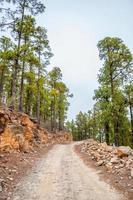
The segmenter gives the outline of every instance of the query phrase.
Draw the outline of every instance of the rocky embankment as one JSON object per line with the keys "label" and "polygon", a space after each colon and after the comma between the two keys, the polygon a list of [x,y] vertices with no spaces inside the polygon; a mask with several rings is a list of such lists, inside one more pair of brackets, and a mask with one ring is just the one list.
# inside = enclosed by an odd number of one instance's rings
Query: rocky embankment
{"label": "rocky embankment", "polygon": [[71,135],[67,133],[59,133],[53,134],[42,128],[35,123],[34,120],[29,118],[29,116],[23,113],[12,111],[6,108],[0,108],[0,151],[10,152],[12,150],[16,150],[25,152],[29,152],[31,150],[36,146],[41,144],[56,143],[65,143],[71,141],[72,139]]}
{"label": "rocky embankment", "polygon": [[106,177],[107,181],[109,178],[110,180],[113,184],[114,185],[120,189],[121,189],[126,193],[130,193],[130,196],[133,195],[133,150],[129,147],[122,146],[118,147],[109,146],[105,143],[100,143],[91,139],[85,141],[76,147],[78,151],[83,158],[87,164],[92,163],[92,167],[93,166],[97,167],[95,168],[103,171],[102,172]]}
{"label": "rocky embankment", "polygon": [[7,108],[0,107],[0,200],[10,199],[13,190],[18,181],[30,170],[36,161],[50,149],[51,149],[52,145],[57,143],[60,144],[68,143],[72,141],[72,136],[67,133],[61,132],[54,134],[55,133],[50,133],[46,130],[37,125],[34,119],[32,119],[27,115],[23,113],[13,111]]}

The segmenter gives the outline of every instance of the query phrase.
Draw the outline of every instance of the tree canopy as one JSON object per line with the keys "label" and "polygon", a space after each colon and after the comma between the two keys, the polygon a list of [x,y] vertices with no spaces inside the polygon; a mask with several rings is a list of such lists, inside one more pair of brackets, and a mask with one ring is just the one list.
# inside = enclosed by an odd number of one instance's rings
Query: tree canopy
{"label": "tree canopy", "polygon": [[[12,109],[22,112],[24,112],[31,116],[31,118],[36,118],[38,123],[53,131],[60,130],[64,130],[64,123],[66,119],[68,107],[69,106],[68,99],[70,97],[69,90],[64,82],[63,83],[61,70],[59,67],[55,67],[50,71],[47,67],[50,63],[50,58],[53,56],[47,34],[47,28],[36,25],[36,15],[44,13],[45,9],[45,5],[41,1],[37,0],[0,0],[0,13],[1,17],[0,26],[1,30],[0,47],[0,105],[5,105]],[[7,32],[1,32],[8,30],[8,34],[4,34]]]}
{"label": "tree canopy", "polygon": [[107,37],[102,40],[98,42],[99,57],[102,62],[102,66],[98,75],[99,88],[94,91],[94,98],[95,102],[94,106],[92,110],[86,113],[80,112],[76,117],[75,121],[67,122],[66,127],[69,131],[73,133],[75,139],[79,140],[87,138],[93,138],[97,139],[101,141],[105,141],[109,144],[122,145],[128,145],[133,146],[133,90],[133,57],[130,51],[120,38],[111,37]]}

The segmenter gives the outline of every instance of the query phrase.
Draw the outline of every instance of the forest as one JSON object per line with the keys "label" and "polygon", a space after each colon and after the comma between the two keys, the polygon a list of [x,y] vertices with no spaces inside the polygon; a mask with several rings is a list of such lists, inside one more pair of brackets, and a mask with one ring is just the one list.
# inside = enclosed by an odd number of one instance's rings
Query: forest
{"label": "forest", "polygon": [[47,31],[45,27],[38,26],[36,22],[36,18],[39,14],[43,14],[45,12],[45,8],[44,4],[40,1],[32,0],[0,0],[0,6],[1,18],[0,25],[1,31],[0,36],[0,104],[3,106],[8,106],[11,110],[15,110],[20,112],[24,112],[30,116],[34,119],[40,124],[51,131],[60,130],[64,129],[64,123],[69,104],[67,99],[73,95],[69,93],[69,90],[66,85],[62,80],[62,73],[60,67],[53,67],[51,71],[46,68],[50,63],[50,58],[54,55],[52,53],[47,35]]}
{"label": "forest", "polygon": [[110,1],[100,0],[87,1],[79,0],[68,1],[58,0],[0,0],[0,200],[105,200],[133,200],[133,54],[130,48],[133,48],[132,37],[131,33],[133,33],[132,18],[133,14],[132,10],[133,2],[129,1],[114,0]]}
{"label": "forest", "polygon": [[95,103],[92,109],[85,113],[81,112],[78,113],[75,120],[69,121],[66,124],[68,131],[72,132],[75,140],[81,140],[89,138],[93,138],[98,140],[103,143],[104,141],[108,144],[119,146],[120,145],[129,145],[133,147],[133,55],[129,49],[120,38],[114,37],[107,37],[102,40],[98,42],[99,57],[101,61],[102,65],[99,72],[98,76],[98,80],[99,86],[94,92],[93,98]]}
{"label": "forest", "polygon": [[54,67],[49,71],[50,59],[53,55],[49,42],[46,28],[37,25],[36,18],[39,14],[43,14],[45,11],[45,6],[41,1],[31,0],[0,0],[0,15],[1,16],[0,27],[1,30],[0,35],[0,105],[9,107],[12,110],[26,113],[37,121],[37,123],[52,131],[61,130],[65,129],[72,133],[75,140],[81,140],[89,138],[93,138],[102,142],[105,141],[109,144],[113,144],[117,146],[122,145],[129,145],[133,147],[133,56],[130,50],[124,43],[122,39],[115,37],[107,37],[99,41],[97,45],[101,62],[101,67],[98,76],[99,87],[94,92],[93,98],[95,103],[92,109],[88,109],[87,113],[79,112],[74,120],[66,122],[69,105],[69,99],[74,95],[70,93],[69,89],[62,79],[62,73],[60,67]]}

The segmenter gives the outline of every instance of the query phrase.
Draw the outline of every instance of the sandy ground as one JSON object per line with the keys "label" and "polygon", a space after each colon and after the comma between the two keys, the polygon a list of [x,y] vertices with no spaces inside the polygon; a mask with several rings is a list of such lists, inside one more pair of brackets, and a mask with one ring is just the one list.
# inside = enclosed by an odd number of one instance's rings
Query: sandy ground
{"label": "sandy ground", "polygon": [[48,153],[48,154],[41,158],[36,164],[29,174],[20,181],[17,185],[13,195],[12,200],[108,200],[125,200],[125,197],[118,193],[115,189],[111,188],[108,184],[100,180],[98,175],[96,171],[90,168],[88,168],[74,151],[74,147],[75,143],[74,144],[64,145],[57,145],[52,148]]}

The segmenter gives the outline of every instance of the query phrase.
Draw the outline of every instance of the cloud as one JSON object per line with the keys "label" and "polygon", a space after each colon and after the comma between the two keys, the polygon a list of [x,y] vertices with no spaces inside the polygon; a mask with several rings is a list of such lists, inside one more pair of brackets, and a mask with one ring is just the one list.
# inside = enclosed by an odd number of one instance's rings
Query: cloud
{"label": "cloud", "polygon": [[96,45],[97,41],[95,41],[92,33],[88,30],[86,30],[84,26],[70,23],[62,27],[61,25],[59,29],[55,29],[49,32],[49,37],[52,49],[54,53],[54,56],[51,61],[51,65],[60,67],[63,73],[64,80],[67,84],[71,91],[74,95],[73,99],[70,100],[71,105],[69,111],[69,118],[74,118],[75,116],[80,110],[87,111],[93,104],[92,98],[94,89],[97,87],[97,82],[96,82],[98,70],[100,65],[98,57],[98,51]]}
{"label": "cloud", "polygon": [[54,58],[53,58],[51,63],[54,65],[58,65],[62,70],[65,77],[65,79],[70,81],[74,84],[80,81],[82,85],[82,83],[84,83],[89,80],[93,81],[93,78],[96,78],[96,75],[98,67],[98,54],[94,39],[93,40],[93,35],[88,31],[84,30],[83,26],[79,26],[72,24],[67,26],[63,27],[60,28],[60,30],[56,30],[56,32],[50,33],[49,36],[54,54]]}

